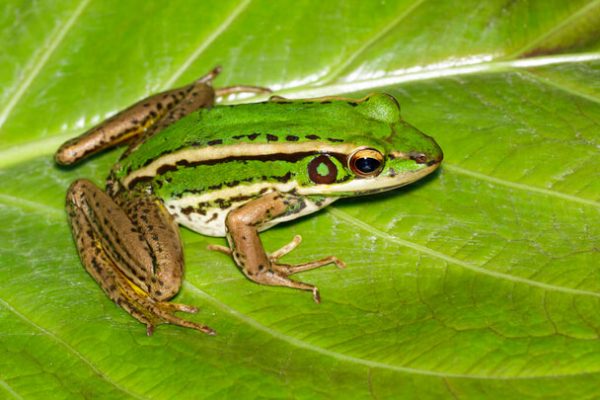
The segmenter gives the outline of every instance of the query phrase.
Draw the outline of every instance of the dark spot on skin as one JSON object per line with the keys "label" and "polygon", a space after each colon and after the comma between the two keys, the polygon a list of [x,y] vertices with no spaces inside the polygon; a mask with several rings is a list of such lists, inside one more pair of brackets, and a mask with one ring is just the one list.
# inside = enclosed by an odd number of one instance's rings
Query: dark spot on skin
{"label": "dark spot on skin", "polygon": [[141,176],[136,178],[135,178],[129,183],[128,188],[131,189],[136,185],[142,182],[147,182],[152,181],[153,177],[147,176]]}
{"label": "dark spot on skin", "polygon": [[253,134],[248,135],[248,139],[253,140],[254,140],[261,134],[257,133],[253,133]]}
{"label": "dark spot on skin", "polygon": [[213,213],[213,214],[210,219],[209,219],[206,221],[207,223],[217,219],[218,215],[217,213]]}
{"label": "dark spot on skin", "polygon": [[353,102],[349,101],[348,103],[347,101],[347,104],[353,107],[355,107],[359,104],[357,102]]}
{"label": "dark spot on skin", "polygon": [[184,208],[180,211],[184,214],[189,216],[194,210],[195,209],[191,206],[189,206]]}
{"label": "dark spot on skin", "polygon": [[159,110],[161,110],[163,108],[163,104],[159,102],[156,104],[156,109]]}
{"label": "dark spot on skin", "polygon": [[223,140],[221,139],[216,139],[207,142],[207,145],[210,146],[218,145],[223,143]]}
{"label": "dark spot on skin", "polygon": [[266,135],[267,141],[271,142],[272,141],[277,141],[278,139],[278,137],[274,135],[270,134],[268,134]]}
{"label": "dark spot on skin", "polygon": [[282,176],[273,176],[272,178],[279,182],[284,183],[288,182],[290,179],[292,175],[291,172],[288,172]]}
{"label": "dark spot on skin", "polygon": [[144,107],[146,108],[150,106],[150,103],[144,103],[143,106]]}
{"label": "dark spot on skin", "polygon": [[312,135],[307,135],[306,138],[310,140],[317,140],[321,138],[317,135],[311,134]]}
{"label": "dark spot on skin", "polygon": [[157,290],[155,293],[157,296],[161,296],[162,294],[162,292]]}
{"label": "dark spot on skin", "polygon": [[97,260],[93,259],[91,260],[92,266],[96,272],[101,273],[101,268]]}
{"label": "dark spot on skin", "polygon": [[297,136],[291,135],[287,135],[286,138],[287,141],[294,141],[294,142],[299,140],[299,137]]}
{"label": "dark spot on skin", "polygon": [[164,165],[163,165],[157,169],[157,174],[160,175],[164,174],[170,171],[175,171],[177,170],[177,166],[170,164],[166,164]]}
{"label": "dark spot on skin", "polygon": [[258,270],[260,271],[264,270],[264,265],[260,264],[258,266]]}
{"label": "dark spot on skin", "polygon": [[324,101],[320,102],[320,104],[330,104],[333,102],[329,100]]}
{"label": "dark spot on skin", "polygon": [[345,141],[343,139],[331,138],[327,138],[328,141],[333,142],[341,142]]}

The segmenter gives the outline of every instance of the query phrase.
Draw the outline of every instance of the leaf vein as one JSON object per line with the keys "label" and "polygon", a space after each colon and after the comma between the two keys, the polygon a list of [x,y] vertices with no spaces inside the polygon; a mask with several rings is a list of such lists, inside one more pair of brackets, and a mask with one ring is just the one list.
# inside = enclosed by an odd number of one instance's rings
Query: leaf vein
{"label": "leaf vein", "polygon": [[121,386],[116,382],[112,380],[107,376],[93,364],[82,354],[69,344],[52,332],[36,323],[26,316],[17,310],[11,305],[3,299],[0,298],[0,304],[26,323],[42,333],[64,348],[80,360],[86,365],[98,376],[122,392],[132,397],[139,399],[146,399],[136,394]]}
{"label": "leaf vein", "polygon": [[596,207],[600,207],[600,202],[595,201],[567,194],[553,190],[536,187],[527,184],[517,183],[494,177],[482,173],[471,171],[453,164],[445,163],[444,164],[443,168],[450,171],[497,184],[515,189],[538,193],[562,199]]}
{"label": "leaf vein", "polygon": [[411,374],[437,377],[442,378],[470,379],[491,380],[519,380],[542,379],[553,379],[561,377],[566,377],[596,374],[600,371],[588,371],[562,375],[534,376],[492,376],[451,373],[386,364],[382,362],[365,359],[333,351],[284,334],[264,325],[252,318],[225,304],[189,282],[187,281],[182,285],[191,292],[226,313],[241,321],[247,325],[280,340],[296,347],[315,352],[342,361],[374,368],[382,369]]}
{"label": "leaf vein", "polygon": [[448,263],[453,264],[474,272],[509,281],[515,283],[519,283],[541,288],[541,289],[566,293],[577,295],[588,296],[600,298],[600,293],[591,291],[571,288],[546,283],[487,269],[461,260],[421,245],[393,236],[357,219],[346,213],[334,207],[327,207],[327,212],[338,218],[367,231],[372,234],[386,240],[415,250],[428,255],[445,261]]}
{"label": "leaf vein", "polygon": [[54,52],[62,42],[85,8],[89,5],[90,0],[82,0],[66,23],[57,32],[55,36],[51,36],[46,46],[46,50],[42,52],[38,59],[35,55],[27,65],[26,70],[31,69],[30,71],[21,82],[14,95],[12,95],[4,108],[0,113],[0,127],[2,127],[15,106],[20,100],[33,81],[38,75]]}
{"label": "leaf vein", "polygon": [[328,74],[329,76],[321,80],[320,84],[325,84],[333,81],[340,76],[340,74],[362,54],[363,54],[377,43],[381,39],[384,37],[395,28],[427,0],[418,0],[408,7],[396,17],[392,19],[392,21],[381,30],[373,35],[371,39],[365,41],[358,49],[348,56],[346,57],[345,61],[340,64]]}
{"label": "leaf vein", "polygon": [[13,396],[13,398],[18,399],[23,399],[23,397],[10,386],[6,381],[2,380],[0,380],[0,387],[4,388],[5,390]]}
{"label": "leaf vein", "polygon": [[508,59],[513,59],[518,58],[535,49],[536,46],[560,31],[579,18],[584,15],[590,10],[600,5],[600,0],[595,0],[585,5],[554,26],[550,29],[524,46],[520,49],[509,56]]}
{"label": "leaf vein", "polygon": [[174,84],[181,76],[216,39],[231,25],[248,6],[252,0],[243,0],[231,13],[207,38],[202,40],[202,42],[184,62],[169,80],[165,83],[164,88],[165,90],[171,88]]}
{"label": "leaf vein", "polygon": [[567,93],[576,97],[580,97],[590,101],[594,103],[600,104],[600,98],[595,97],[591,95],[577,91],[575,89],[564,86],[549,78],[540,76],[533,71],[523,70],[521,73],[542,84],[553,87],[559,90]]}

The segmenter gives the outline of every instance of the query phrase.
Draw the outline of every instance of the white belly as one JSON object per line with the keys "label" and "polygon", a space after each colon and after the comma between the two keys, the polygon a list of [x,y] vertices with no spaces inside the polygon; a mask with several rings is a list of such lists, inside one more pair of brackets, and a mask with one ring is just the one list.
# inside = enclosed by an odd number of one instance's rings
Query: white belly
{"label": "white belly", "polygon": [[[262,183],[252,185],[238,186],[234,188],[227,188],[217,191],[196,195],[189,195],[179,199],[170,199],[165,202],[167,209],[174,217],[176,222],[192,230],[205,235],[221,237],[226,236],[225,220],[229,212],[263,195],[274,191],[278,191],[283,193],[291,191],[296,186],[292,183],[282,184]],[[292,220],[317,211],[335,201],[336,197],[329,197],[318,205],[309,199],[305,199],[305,206],[300,212],[271,220],[266,224],[260,227],[260,232],[282,222]],[[241,198],[240,200],[227,200]],[[227,204],[222,204],[224,199]],[[218,206],[220,201],[223,206]]]}

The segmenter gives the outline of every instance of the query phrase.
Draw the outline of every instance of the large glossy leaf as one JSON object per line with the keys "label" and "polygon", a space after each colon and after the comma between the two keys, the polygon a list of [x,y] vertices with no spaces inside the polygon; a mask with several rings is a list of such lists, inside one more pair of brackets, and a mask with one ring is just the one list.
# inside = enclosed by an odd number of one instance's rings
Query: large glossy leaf
{"label": "large glossy leaf", "polygon": [[[0,6],[0,223],[0,398],[400,398],[597,398],[600,385],[600,212],[600,1],[339,1],[172,1],[168,2],[71,0],[38,2],[9,0]],[[340,202],[315,215],[268,231],[262,236],[268,249],[279,248],[295,234],[304,234],[304,244],[287,258],[292,263],[335,253],[349,264],[345,271],[330,267],[298,276],[321,287],[323,304],[315,305],[308,294],[257,285],[246,280],[225,255],[206,251],[206,244],[224,241],[184,231],[187,266],[186,282],[176,301],[199,305],[203,311],[191,317],[217,329],[216,338],[174,326],[160,326],[153,337],[145,337],[144,327],[110,302],[81,267],[66,222],[62,201],[70,181],[87,176],[100,184],[120,151],[113,151],[70,170],[55,167],[51,153],[65,140],[145,95],[195,79],[217,63],[225,68],[218,85],[244,83],[270,86],[291,97],[387,91],[400,99],[405,119],[436,138],[446,153],[442,170],[419,183],[388,194]]]}

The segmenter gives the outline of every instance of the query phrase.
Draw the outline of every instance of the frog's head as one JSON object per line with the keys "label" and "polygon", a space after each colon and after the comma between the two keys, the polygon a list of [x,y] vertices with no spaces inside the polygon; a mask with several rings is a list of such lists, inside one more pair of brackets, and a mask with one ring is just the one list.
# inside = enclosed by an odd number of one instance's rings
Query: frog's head
{"label": "frog's head", "polygon": [[[394,189],[411,183],[429,174],[438,168],[443,158],[442,150],[435,140],[403,120],[400,114],[400,106],[394,97],[381,93],[368,96],[354,106],[356,111],[373,121],[377,121],[384,129],[376,129],[351,136],[345,141],[346,145],[353,144],[342,154],[337,154],[333,157],[327,156],[320,156],[312,160],[307,167],[312,181],[317,184],[305,192],[348,196],[374,193]],[[318,179],[327,177],[331,180],[323,185],[319,185]]]}

